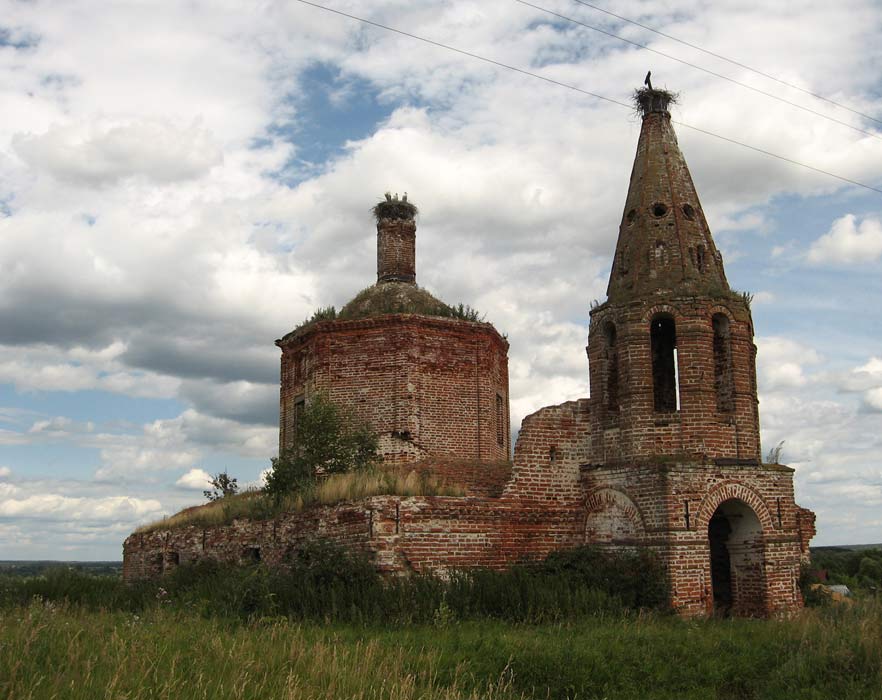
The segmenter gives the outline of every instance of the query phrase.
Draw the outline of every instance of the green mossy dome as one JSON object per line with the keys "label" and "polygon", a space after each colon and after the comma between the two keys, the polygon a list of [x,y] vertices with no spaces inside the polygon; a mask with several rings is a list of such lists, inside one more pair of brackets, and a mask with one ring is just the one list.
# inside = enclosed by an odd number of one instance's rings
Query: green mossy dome
{"label": "green mossy dome", "polygon": [[455,310],[429,293],[413,284],[400,282],[386,282],[371,286],[361,291],[341,309],[336,318],[343,320],[353,320],[388,314],[404,313],[443,317],[455,316]]}

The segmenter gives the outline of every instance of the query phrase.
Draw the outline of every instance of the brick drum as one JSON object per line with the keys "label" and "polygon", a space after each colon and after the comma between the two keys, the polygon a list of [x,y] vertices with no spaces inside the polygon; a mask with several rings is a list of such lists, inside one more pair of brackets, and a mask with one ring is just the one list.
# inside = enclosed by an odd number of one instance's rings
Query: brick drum
{"label": "brick drum", "polygon": [[318,536],[370,553],[379,569],[392,575],[480,566],[500,568],[562,548],[590,544],[613,549],[646,548],[656,552],[668,575],[672,606],[683,615],[778,616],[792,614],[802,606],[797,577],[814,531],[814,513],[795,504],[792,468],[762,462],[750,298],[731,290],[670,119],[667,92],[647,90],[638,99],[643,120],[605,303],[591,309],[588,348],[591,397],[547,407],[525,417],[509,464],[507,343],[490,324],[450,317],[448,307],[415,286],[415,225],[412,214],[378,215],[378,281],[341,311],[337,318],[307,324],[276,342],[282,350],[280,448],[292,446],[298,411],[318,391],[354,409],[378,430],[386,467],[431,472],[443,483],[460,485],[463,495],[454,497],[377,497],[284,515],[268,521],[237,521],[227,526],[183,528],[129,536],[124,545],[124,576],[128,581],[156,577],[181,564],[207,557],[233,562],[258,560],[279,567],[304,540]]}

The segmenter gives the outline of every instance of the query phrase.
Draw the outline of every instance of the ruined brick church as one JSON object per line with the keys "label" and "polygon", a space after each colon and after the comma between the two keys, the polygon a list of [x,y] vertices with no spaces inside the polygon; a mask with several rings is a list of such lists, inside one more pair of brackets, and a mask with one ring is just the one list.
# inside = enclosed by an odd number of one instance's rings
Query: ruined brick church
{"label": "ruined brick church", "polygon": [[281,564],[301,542],[318,535],[368,552],[381,570],[392,573],[503,566],[581,544],[653,550],[667,570],[672,606],[684,615],[708,615],[719,609],[738,615],[770,616],[790,613],[802,606],[797,576],[814,530],[814,514],[795,503],[791,467],[762,463],[752,322],[748,298],[731,290],[671,123],[668,92],[647,89],[639,93],[642,125],[605,301],[591,310],[588,343],[590,397],[543,408],[524,418],[510,462],[507,341],[489,324],[463,316],[415,285],[415,224],[412,209],[394,201],[377,208],[378,281],[343,308],[336,318],[306,324],[276,342],[281,350],[280,449],[293,445],[299,413],[317,391],[354,409],[377,430],[386,468],[418,470],[461,488],[458,496],[378,496],[266,519],[211,527],[194,526],[129,536],[124,545],[126,580],[155,576],[182,563],[207,557],[228,561],[258,558],[269,566]]}

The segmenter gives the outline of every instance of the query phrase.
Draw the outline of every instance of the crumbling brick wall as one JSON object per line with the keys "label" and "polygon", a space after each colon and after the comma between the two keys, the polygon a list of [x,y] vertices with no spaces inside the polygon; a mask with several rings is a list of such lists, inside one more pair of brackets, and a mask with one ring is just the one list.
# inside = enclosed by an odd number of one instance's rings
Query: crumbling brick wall
{"label": "crumbling brick wall", "polygon": [[382,456],[387,463],[413,462],[432,455],[484,460],[507,460],[510,455],[510,439],[507,343],[489,323],[403,314],[389,315],[349,321],[326,321],[311,325],[284,343],[281,363],[280,448],[285,449],[293,443],[296,417],[308,396],[324,391],[333,402],[350,406],[380,434]]}

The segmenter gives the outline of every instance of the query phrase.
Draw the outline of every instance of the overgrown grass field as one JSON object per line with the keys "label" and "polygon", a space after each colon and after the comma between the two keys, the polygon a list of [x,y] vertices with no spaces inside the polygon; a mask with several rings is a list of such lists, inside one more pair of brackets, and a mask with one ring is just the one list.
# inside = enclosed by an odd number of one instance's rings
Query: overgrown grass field
{"label": "overgrown grass field", "polygon": [[526,625],[489,620],[440,620],[436,624],[375,626],[298,623],[285,618],[256,618],[246,621],[201,615],[159,603],[137,613],[99,611],[38,600],[24,607],[14,606],[0,610],[0,697],[18,700],[30,698],[206,699],[357,698],[556,698],[715,699],[882,699],[882,606],[870,600],[849,608],[816,608],[791,621],[716,620],[689,622],[657,614],[593,615],[565,624]]}
{"label": "overgrown grass field", "polygon": [[379,700],[413,698],[575,698],[711,700],[805,699],[882,700],[882,600],[867,588],[853,605],[824,604],[784,621],[730,619],[683,621],[665,610],[666,590],[661,568],[647,553],[607,552],[586,547],[554,553],[543,561],[515,566],[506,571],[473,570],[442,579],[430,575],[384,580],[365,557],[318,540],[301,548],[283,570],[207,563],[182,567],[159,582],[127,586],[118,578],[56,568],[35,576],[0,576],[0,699],[189,699],[368,698]]}

